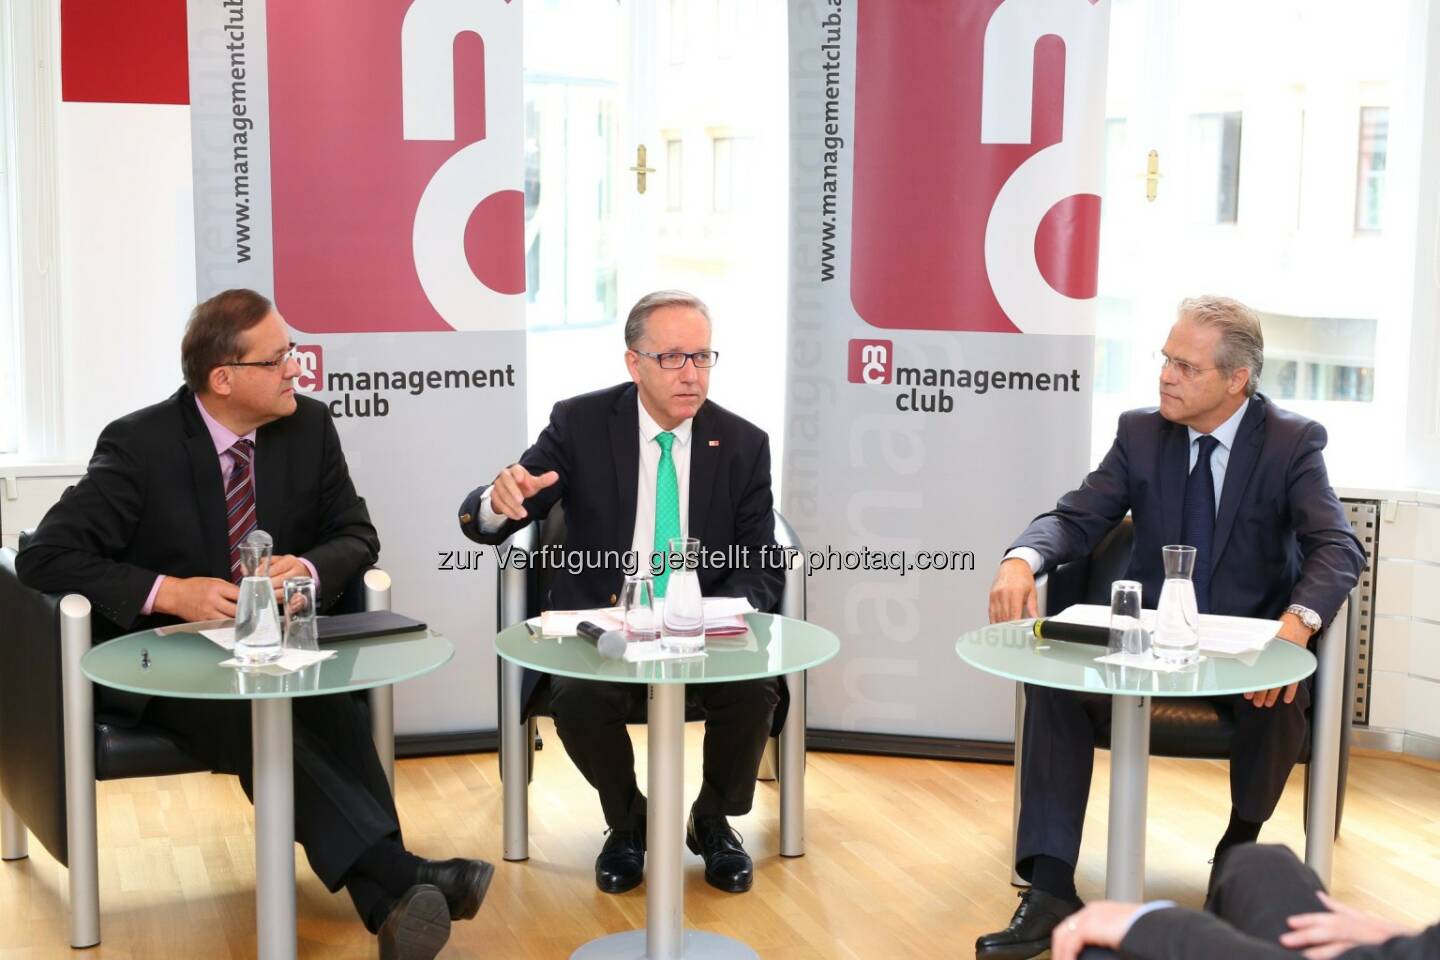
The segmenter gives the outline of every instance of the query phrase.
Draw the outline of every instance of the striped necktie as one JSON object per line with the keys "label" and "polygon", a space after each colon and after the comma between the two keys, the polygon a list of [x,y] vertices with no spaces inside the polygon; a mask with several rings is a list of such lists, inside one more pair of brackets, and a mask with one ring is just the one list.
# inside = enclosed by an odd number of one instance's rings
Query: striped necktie
{"label": "striped necktie", "polygon": [[246,439],[240,439],[227,451],[232,455],[233,465],[228,485],[225,493],[231,579],[237,583],[242,577],[240,558],[240,545],[249,534],[257,528],[256,506],[253,467],[254,442]]}
{"label": "striped necktie", "polygon": [[[681,537],[678,479],[671,451],[675,437],[673,433],[663,432],[656,435],[656,441],[660,446],[661,454],[657,468],[655,514],[653,549],[662,555],[668,554],[670,539]],[[655,596],[664,598],[670,570],[667,565],[655,579]]]}

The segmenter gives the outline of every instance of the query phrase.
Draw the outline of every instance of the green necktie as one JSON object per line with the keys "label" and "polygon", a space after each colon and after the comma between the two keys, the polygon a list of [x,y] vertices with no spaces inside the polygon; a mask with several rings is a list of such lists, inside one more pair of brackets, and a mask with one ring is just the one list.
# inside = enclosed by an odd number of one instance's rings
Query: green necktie
{"label": "green necktie", "polygon": [[[661,449],[656,478],[656,493],[653,550],[662,555],[668,554],[670,540],[681,536],[680,512],[678,479],[671,453],[671,449],[675,438],[673,433],[663,431],[655,438]],[[660,598],[665,596],[669,573],[668,565],[655,580],[655,595]]]}

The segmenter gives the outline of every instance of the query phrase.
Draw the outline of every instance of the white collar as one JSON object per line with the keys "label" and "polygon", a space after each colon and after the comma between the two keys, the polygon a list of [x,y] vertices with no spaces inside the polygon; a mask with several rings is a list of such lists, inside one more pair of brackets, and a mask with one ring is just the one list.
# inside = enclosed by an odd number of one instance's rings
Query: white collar
{"label": "white collar", "polygon": [[[637,404],[640,430],[645,442],[654,442],[659,433],[665,432],[649,413],[645,407],[637,391]],[[681,446],[687,446],[690,440],[693,424],[693,417],[683,421],[670,431]]]}
{"label": "white collar", "polygon": [[[1216,439],[1227,451],[1231,450],[1240,425],[1251,401],[1248,397],[1237,410],[1224,422],[1208,435]],[[1189,439],[1192,444],[1200,437],[1205,435],[1190,427],[1188,428]]]}

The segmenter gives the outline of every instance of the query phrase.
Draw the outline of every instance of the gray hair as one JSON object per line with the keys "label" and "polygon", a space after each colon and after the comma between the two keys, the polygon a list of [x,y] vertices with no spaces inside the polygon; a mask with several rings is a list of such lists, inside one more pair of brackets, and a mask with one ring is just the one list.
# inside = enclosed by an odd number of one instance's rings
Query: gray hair
{"label": "gray hair", "polygon": [[1207,295],[1183,299],[1178,308],[1179,318],[1189,320],[1200,325],[1216,327],[1221,331],[1221,338],[1213,360],[1219,368],[1227,374],[1241,368],[1249,370],[1249,379],[1246,386],[1246,396],[1253,396],[1258,388],[1264,360],[1264,341],[1260,321],[1255,312],[1239,301],[1226,297]]}
{"label": "gray hair", "polygon": [[712,323],[708,307],[696,296],[684,291],[671,289],[655,291],[644,295],[631,309],[626,320],[624,334],[627,349],[631,349],[647,334],[646,326],[649,316],[656,310],[666,307],[684,307],[697,310],[704,316],[708,324]]}

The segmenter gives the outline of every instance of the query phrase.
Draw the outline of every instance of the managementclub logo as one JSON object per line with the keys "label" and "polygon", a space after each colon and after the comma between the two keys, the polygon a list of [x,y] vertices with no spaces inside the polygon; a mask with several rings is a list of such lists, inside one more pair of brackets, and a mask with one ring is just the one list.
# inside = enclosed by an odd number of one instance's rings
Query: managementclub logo
{"label": "managementclub logo", "polygon": [[336,418],[381,418],[389,416],[394,403],[436,391],[511,389],[516,387],[514,364],[478,369],[403,369],[326,370],[323,347],[317,343],[296,346],[296,357],[301,371],[295,382],[296,391],[314,394],[323,392],[329,396],[322,399]]}
{"label": "managementclub logo", "polygon": [[957,398],[965,394],[980,397],[1003,392],[1081,393],[1080,369],[1039,371],[997,368],[962,368],[905,366],[896,363],[895,341],[875,339],[850,339],[848,353],[848,382],[879,387],[894,387],[894,407],[901,412],[928,414],[949,414],[956,410]]}

